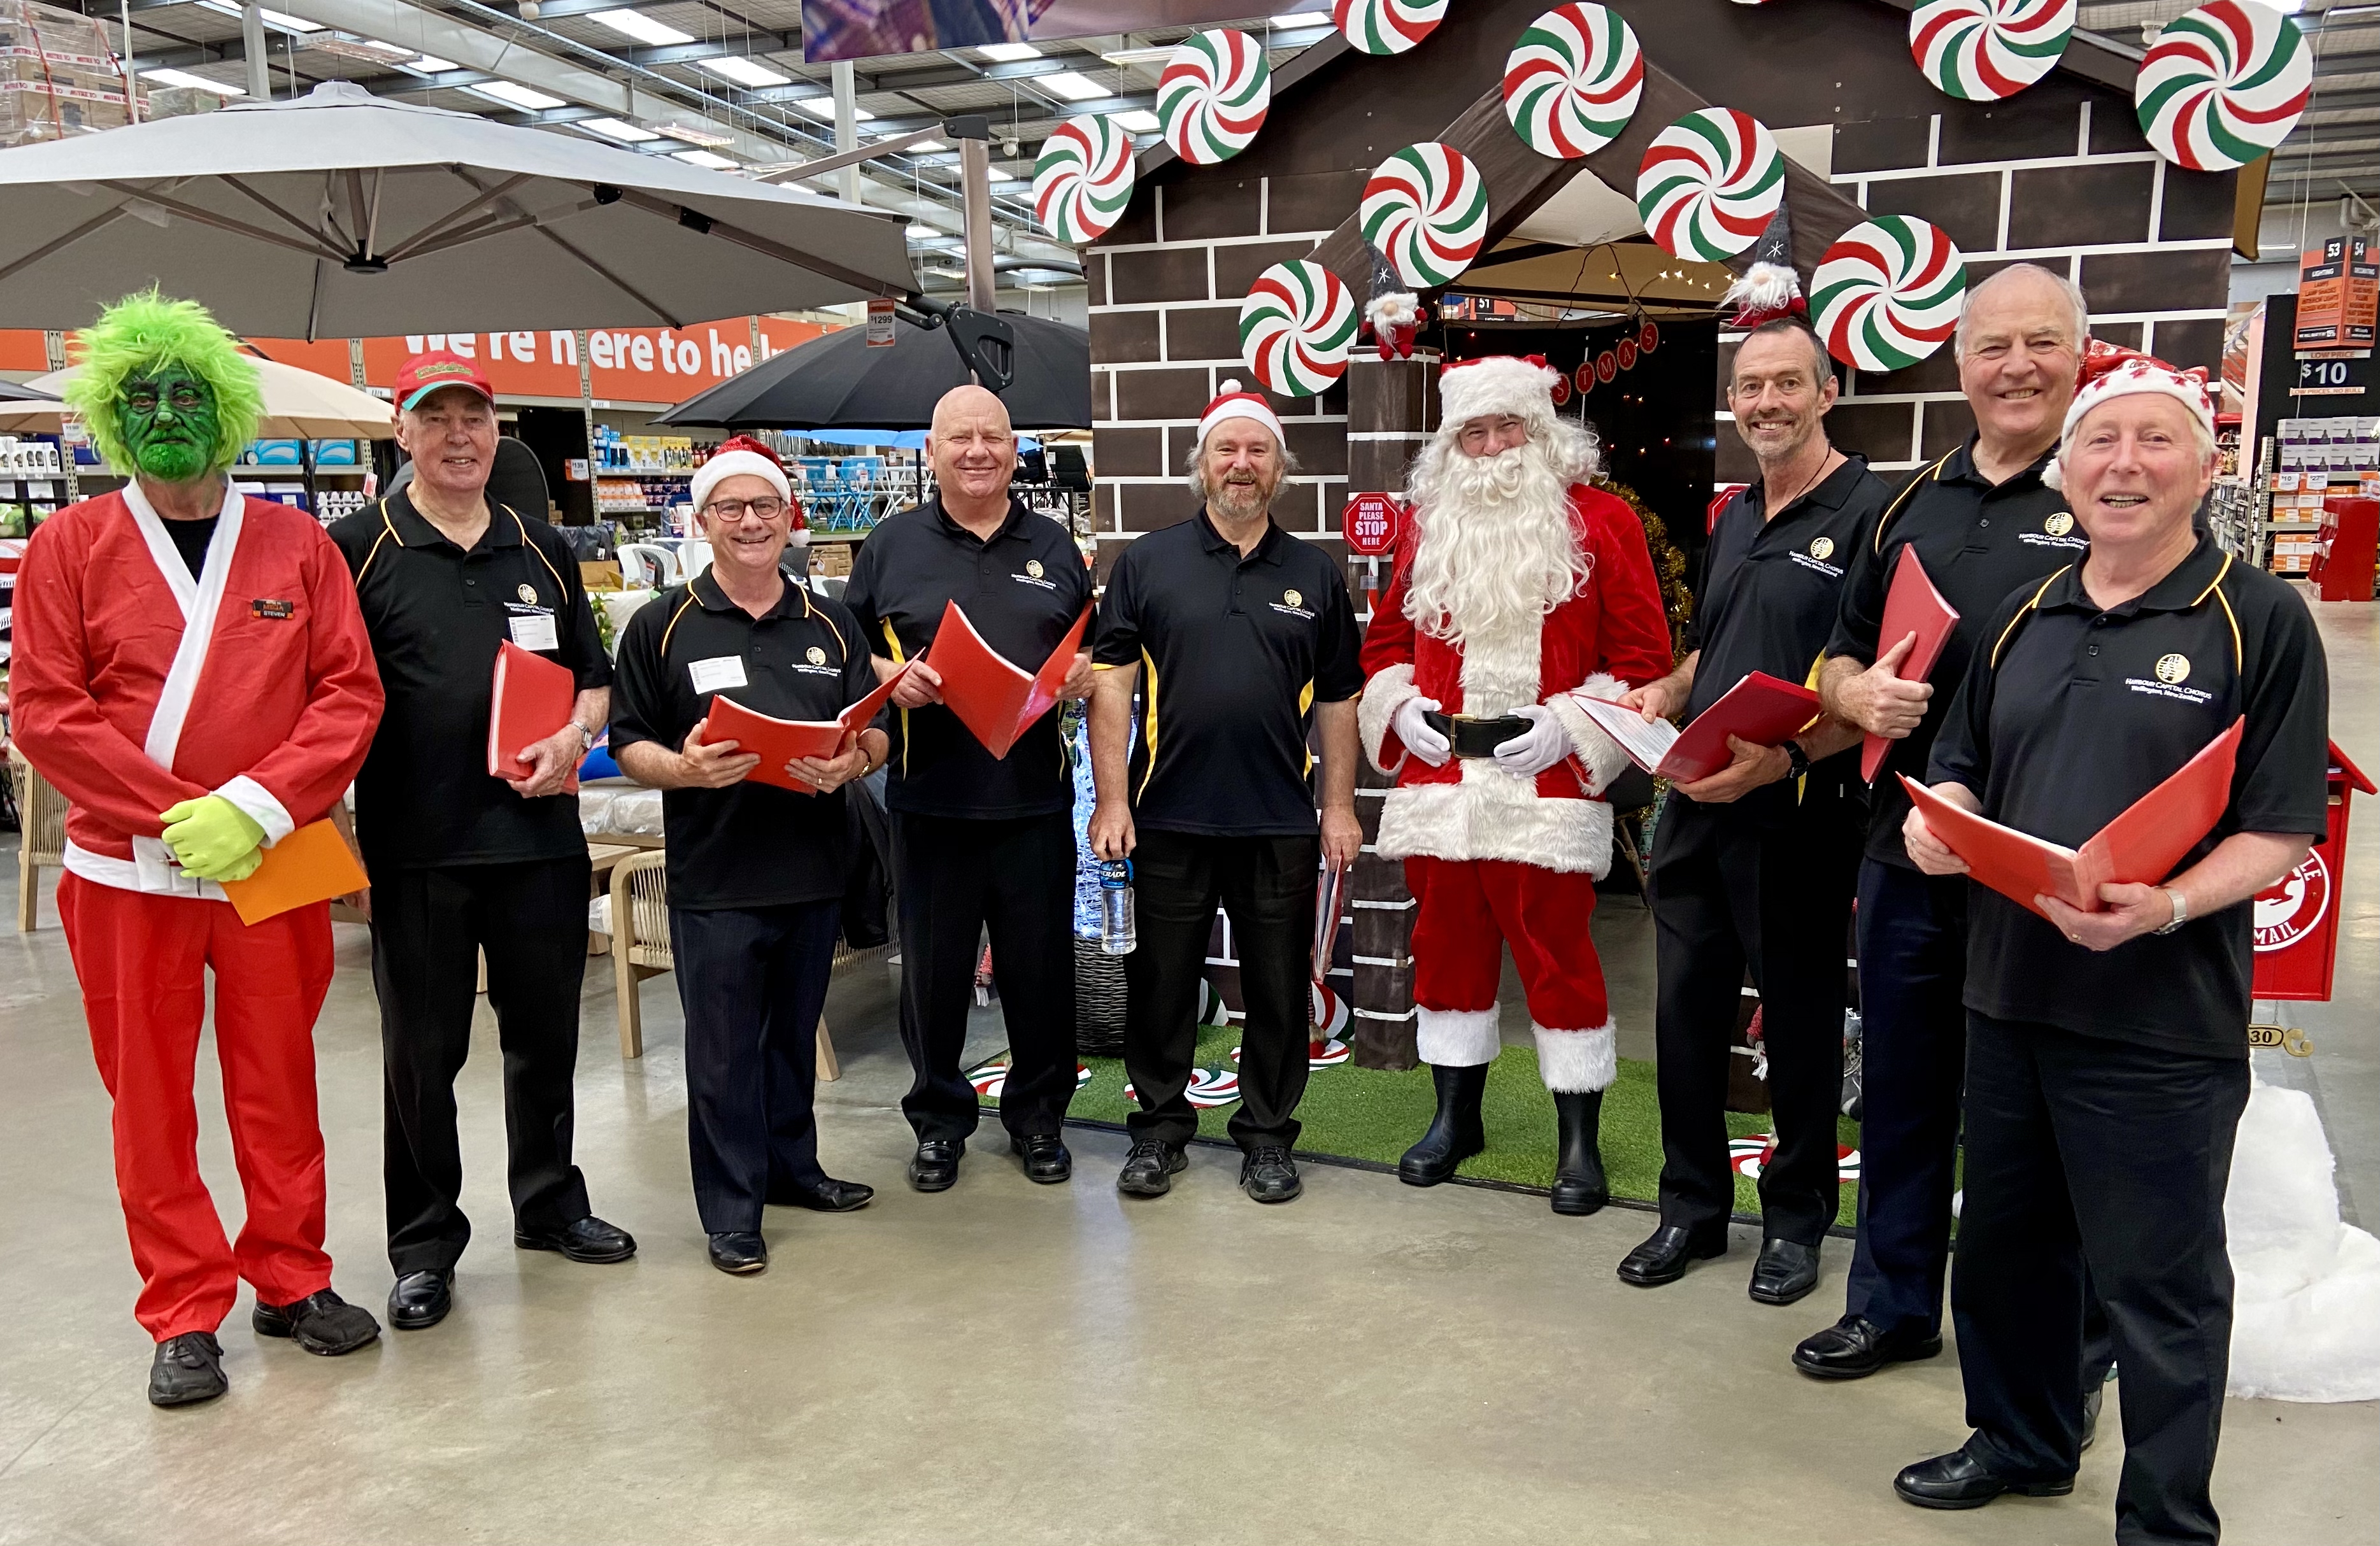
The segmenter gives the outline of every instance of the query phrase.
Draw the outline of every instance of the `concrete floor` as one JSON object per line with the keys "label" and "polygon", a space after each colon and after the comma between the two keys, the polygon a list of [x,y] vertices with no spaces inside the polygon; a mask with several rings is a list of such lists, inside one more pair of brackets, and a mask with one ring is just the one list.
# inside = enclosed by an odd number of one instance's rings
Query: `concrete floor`
{"label": "concrete floor", "polygon": [[[1200,1148],[1170,1199],[1127,1206],[1110,1186],[1122,1139],[1076,1130],[1077,1183],[1031,1187],[997,1144],[978,1142],[954,1191],[922,1198],[900,1181],[910,1141],[893,1105],[905,1082],[886,968],[839,981],[828,1011],[847,1076],[821,1093],[829,1168],[880,1189],[875,1206],[844,1218],[772,1210],[771,1272],[733,1281],[707,1267],[686,1187],[678,1011],[667,978],[646,985],[648,1057],[619,1060],[606,963],[589,972],[577,1141],[599,1212],[639,1235],[636,1262],[595,1269],[509,1246],[492,1025],[461,1083],[470,1208],[480,1228],[446,1323],[335,1361],[252,1336],[243,1305],[224,1331],[232,1395],[209,1408],[159,1413],[142,1399],[148,1343],[128,1315],[135,1286],[110,1176],[106,1114],[53,907],[32,936],[0,935],[0,1064],[8,1070],[0,1159],[0,1300],[20,1308],[0,1359],[0,1542],[717,1541],[1516,1540],[1558,1533],[1610,1541],[2095,1542],[2108,1540],[2121,1441],[2111,1420],[2072,1497],[1935,1516],[1893,1500],[1891,1471],[1963,1438],[1956,1353],[1849,1386],[1807,1382],[1785,1361],[1791,1344],[1838,1313],[1845,1246],[1831,1242],[1819,1294],[1783,1311],[1744,1298],[1753,1238],[1666,1290],[1630,1290],[1610,1271],[1651,1221],[1633,1210],[1557,1220],[1537,1198],[1462,1187],[1414,1191],[1381,1175],[1310,1165],[1303,1201],[1263,1210],[1233,1190],[1234,1155]],[[2234,1542],[2370,1542],[2380,1513],[2380,1410],[2231,1402],[2216,1492]],[[2294,1009],[2315,1055],[2257,1054],[2262,1076],[2313,1090],[2329,1126],[2347,1202],[2380,1211],[2379,808],[2362,816],[2337,1004]],[[388,1283],[380,1234],[378,1047],[363,930],[339,930],[340,972],[318,1032],[337,1287],[378,1310]],[[2378,625],[2370,607],[2326,618],[2341,743],[2380,768]],[[1622,1022],[1649,1027],[1648,920],[1621,902],[1597,914]],[[235,1227],[239,1206],[210,1053],[201,1064],[202,1169]]]}

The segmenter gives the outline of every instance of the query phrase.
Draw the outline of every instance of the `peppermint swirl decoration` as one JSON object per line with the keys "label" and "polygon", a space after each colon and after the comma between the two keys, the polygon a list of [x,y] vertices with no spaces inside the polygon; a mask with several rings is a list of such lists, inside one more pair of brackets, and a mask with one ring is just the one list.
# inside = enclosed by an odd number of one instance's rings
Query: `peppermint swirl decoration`
{"label": "peppermint swirl decoration", "polygon": [[1641,163],[1634,198],[1650,236],[1668,253],[1690,260],[1718,261],[1753,246],[1783,199],[1785,163],[1770,131],[1748,115],[1733,109],[1715,107],[1691,111],[1656,136]]}
{"label": "peppermint swirl decoration", "polygon": [[1911,51],[1922,73],[1945,94],[1961,100],[1993,101],[2006,98],[2043,79],[2060,60],[2076,22],[2077,0],[1918,0],[1910,18]]}
{"label": "peppermint swirl decoration", "polygon": [[1518,136],[1533,150],[1548,157],[1582,158],[1609,144],[1626,126],[1638,107],[1644,79],[1643,53],[1634,33],[1622,18],[1602,4],[1565,4],[1542,15],[1526,30],[1508,57],[1501,87],[1505,110]]}
{"label": "peppermint swirl decoration", "polygon": [[1809,304],[1814,323],[1834,358],[1863,371],[1886,372],[1907,368],[1927,357],[1953,334],[1967,283],[1962,256],[1948,236],[1930,223],[1907,215],[1882,215],[1850,229],[1828,248],[1813,275]]}
{"label": "peppermint swirl decoration", "polygon": [[2139,124],[2150,143],[2164,158],[2192,170],[2221,171],[2241,166],[2280,145],[2305,110],[2313,75],[2313,54],[2294,19],[2252,0],[2215,0],[2166,25],[2146,55],[2134,86]]}
{"label": "peppermint swirl decoration", "polygon": [[1484,179],[1475,164],[1464,153],[1443,142],[1428,141],[1405,148],[1377,167],[1365,187],[1357,217],[1366,242],[1385,256],[1402,281],[1416,289],[1440,287],[1450,283],[1468,266],[1483,246],[1489,214]]}
{"label": "peppermint swirl decoration", "polygon": [[1377,55],[1395,54],[1409,51],[1439,26],[1448,7],[1446,0],[1334,0],[1331,16],[1334,26],[1359,51]]}
{"label": "peppermint swirl decoration", "polygon": [[1179,157],[1194,164],[1215,164],[1239,153],[1252,142],[1266,117],[1269,103],[1270,74],[1263,48],[1245,32],[1226,28],[1195,32],[1175,49],[1160,80],[1155,103],[1165,139]]}
{"label": "peppermint swirl decoration", "polygon": [[1321,393],[1343,374],[1358,327],[1357,309],[1349,287],[1329,270],[1308,260],[1292,260],[1272,266],[1260,274],[1240,308],[1239,332],[1244,359],[1263,388],[1284,396],[1309,396]]}
{"label": "peppermint swirl decoration", "polygon": [[1045,141],[1036,164],[1032,193],[1037,221],[1058,241],[1078,245],[1094,240],[1113,227],[1128,204],[1135,182],[1133,138],[1107,115],[1068,119]]}

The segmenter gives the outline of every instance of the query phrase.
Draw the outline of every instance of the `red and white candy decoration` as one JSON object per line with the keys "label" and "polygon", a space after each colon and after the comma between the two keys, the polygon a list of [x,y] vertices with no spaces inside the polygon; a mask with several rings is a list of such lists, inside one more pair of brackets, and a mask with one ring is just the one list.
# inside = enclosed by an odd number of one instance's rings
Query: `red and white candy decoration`
{"label": "red and white candy decoration", "polygon": [[1111,116],[1089,115],[1066,120],[1045,141],[1036,163],[1033,194],[1036,217],[1046,231],[1062,243],[1079,244],[1095,240],[1112,227],[1128,204],[1135,179],[1133,139]]}
{"label": "red and white candy decoration", "polygon": [[1928,222],[1903,215],[1882,215],[1850,229],[1828,248],[1813,274],[1808,304],[1813,323],[1835,358],[1864,371],[1885,372],[1909,368],[1933,354],[1954,332],[1966,285],[1962,256],[1948,236]]}
{"label": "red and white candy decoration", "polygon": [[1668,253],[1690,260],[1718,261],[1755,244],[1784,198],[1785,172],[1782,154],[1769,130],[1744,112],[1713,106],[1683,115],[1655,138],[1641,163],[1634,198],[1649,236]]}
{"label": "red and white candy decoration", "polygon": [[1260,275],[1241,306],[1239,327],[1244,359],[1263,388],[1285,396],[1306,396],[1319,393],[1342,376],[1359,328],[1351,289],[1328,269],[1309,260],[1291,260],[1271,266]]}
{"label": "red and white candy decoration", "polygon": [[1402,281],[1416,289],[1442,287],[1467,268],[1483,245],[1489,218],[1485,179],[1469,157],[1449,144],[1430,140],[1399,151],[1375,170],[1364,189],[1357,220],[1366,241],[1385,257]]}
{"label": "red and white candy decoration", "polygon": [[1335,27],[1357,50],[1375,55],[1397,54],[1410,50],[1438,27],[1447,10],[1447,0],[1335,0],[1330,17]]}
{"label": "red and white candy decoration", "polygon": [[2061,59],[2076,21],[2077,0],[1918,0],[1910,18],[1911,52],[1923,74],[1947,95],[1962,100],[1989,101],[2004,99],[2044,78]]}
{"label": "red and white candy decoration", "polygon": [[2192,170],[2221,171],[2240,167],[2281,145],[2306,109],[2313,75],[2313,54],[2294,19],[2253,0],[2214,0],[2164,26],[2143,61],[2133,90],[2138,121],[2150,144],[2168,160]]}
{"label": "red and white candy decoration", "polygon": [[1227,28],[1196,31],[1176,47],[1160,79],[1155,104],[1165,139],[1178,156],[1194,164],[1213,164],[1230,159],[1250,145],[1269,113],[1270,77],[1264,48],[1245,32]]}
{"label": "red and white candy decoration", "polygon": [[1626,21],[1605,5],[1583,3],[1559,6],[1533,22],[1508,56],[1501,90],[1508,117],[1524,143],[1543,155],[1572,159],[1586,156],[1612,142],[1632,118],[1643,93],[1644,64],[1641,46]]}

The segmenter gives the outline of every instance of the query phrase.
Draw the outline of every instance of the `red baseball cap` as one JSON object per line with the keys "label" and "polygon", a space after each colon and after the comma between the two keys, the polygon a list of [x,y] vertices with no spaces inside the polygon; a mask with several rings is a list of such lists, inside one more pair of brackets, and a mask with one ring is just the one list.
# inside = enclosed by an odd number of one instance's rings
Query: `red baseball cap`
{"label": "red baseball cap", "polygon": [[433,391],[447,387],[459,387],[473,391],[493,405],[495,393],[478,364],[448,350],[427,352],[407,359],[397,372],[395,383],[395,403],[401,411],[412,410]]}

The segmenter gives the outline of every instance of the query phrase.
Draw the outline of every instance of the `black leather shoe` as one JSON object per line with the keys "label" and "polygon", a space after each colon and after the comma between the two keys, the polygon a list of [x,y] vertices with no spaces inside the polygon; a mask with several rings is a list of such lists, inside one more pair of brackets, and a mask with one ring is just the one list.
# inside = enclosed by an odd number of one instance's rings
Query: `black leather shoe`
{"label": "black leather shoe", "polygon": [[1012,1153],[1022,1157],[1026,1178],[1038,1184],[1058,1184],[1070,1180],[1072,1173],[1072,1156],[1058,1134],[1011,1135],[1010,1143]]}
{"label": "black leather shoe", "polygon": [[157,1343],[149,1377],[148,1398],[151,1404],[161,1407],[197,1404],[217,1398],[226,1393],[229,1384],[222,1370],[222,1349],[214,1335],[193,1331]]}
{"label": "black leather shoe", "polygon": [[817,1189],[785,1187],[772,1192],[766,1198],[769,1204],[790,1206],[819,1212],[836,1213],[855,1211],[867,1205],[874,1196],[873,1189],[868,1185],[826,1178]]}
{"label": "black leather shoe", "polygon": [[1302,1193],[1302,1181],[1287,1147],[1280,1145],[1264,1145],[1248,1152],[1244,1161],[1239,1183],[1251,1199],[1261,1203],[1280,1203],[1293,1200]]}
{"label": "black leather shoe", "polygon": [[554,1231],[531,1231],[516,1226],[515,1244],[519,1249],[556,1251],[574,1262],[591,1264],[611,1264],[632,1259],[638,1248],[634,1238],[625,1231],[589,1214]]}
{"label": "black leather shoe", "polygon": [[431,1269],[399,1274],[388,1297],[387,1309],[390,1324],[398,1331],[429,1329],[445,1319],[452,1307],[452,1271]]}
{"label": "black leather shoe", "polygon": [[2008,1492],[2032,1497],[2062,1496],[2071,1492],[2075,1482],[2071,1476],[2058,1480],[2022,1481],[1997,1476],[1962,1449],[1904,1467],[1894,1479],[1894,1491],[1903,1501],[1921,1507],[1947,1510],[1969,1509],[1982,1506]]}
{"label": "black leather shoe", "polygon": [[1861,1316],[1846,1315],[1839,1323],[1802,1341],[1791,1355],[1792,1364],[1803,1372],[1816,1378],[1840,1380],[1864,1378],[1893,1363],[1934,1358],[1944,1347],[1939,1334],[1888,1334]]}
{"label": "black leather shoe", "polygon": [[257,1302],[250,1320],[255,1332],[262,1335],[293,1339],[304,1350],[322,1356],[341,1356],[375,1342],[380,1334],[379,1323],[365,1310],[346,1303],[332,1290],[326,1288],[290,1304],[276,1306]]}
{"label": "black leather shoe", "polygon": [[2086,1389],[2083,1400],[2082,1430],[2079,1451],[2088,1451],[2095,1442],[2095,1435],[2104,1403],[2105,1381],[2103,1380]]}
{"label": "black leather shoe", "polygon": [[1633,1286],[1649,1287],[1669,1284],[1682,1277],[1692,1261],[1718,1258],[1726,1253],[1727,1241],[1723,1226],[1719,1232],[1697,1239],[1691,1229],[1682,1226],[1664,1225],[1625,1256],[1617,1268],[1617,1275]]}
{"label": "black leather shoe", "polygon": [[1813,1291],[1818,1281],[1819,1248],[1772,1237],[1764,1241],[1747,1288],[1750,1298],[1757,1302],[1778,1306],[1791,1305]]}
{"label": "black leather shoe", "polygon": [[1404,1153],[1398,1165],[1398,1178],[1406,1184],[1420,1187],[1437,1186],[1452,1178],[1461,1161],[1484,1151],[1486,1144],[1480,1109],[1489,1065],[1481,1064],[1467,1067],[1430,1066],[1438,1105],[1432,1121],[1420,1139]]}
{"label": "black leather shoe", "polygon": [[1609,1193],[1599,1153],[1599,1118],[1602,1093],[1554,1093],[1559,1125],[1556,1177],[1550,1192],[1551,1210],[1558,1214],[1579,1216],[1593,1214],[1608,1203]]}
{"label": "black leather shoe", "polygon": [[708,1253],[710,1263],[720,1271],[735,1275],[750,1275],[763,1272],[768,1264],[768,1250],[762,1236],[756,1232],[714,1232],[708,1236]]}
{"label": "black leather shoe", "polygon": [[1144,1140],[1134,1144],[1118,1176],[1117,1190],[1127,1194],[1148,1197],[1162,1196],[1170,1190],[1171,1177],[1187,1168],[1186,1153],[1158,1140]]}
{"label": "black leather shoe", "polygon": [[907,1170],[908,1180],[913,1189],[922,1192],[936,1192],[948,1190],[955,1184],[965,1146],[963,1140],[921,1140]]}

